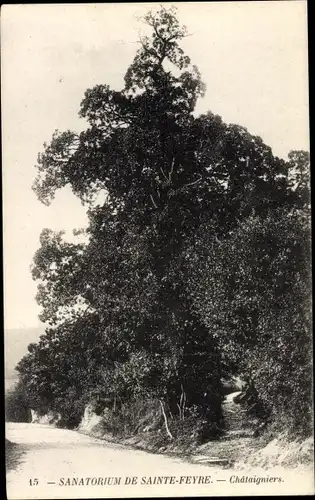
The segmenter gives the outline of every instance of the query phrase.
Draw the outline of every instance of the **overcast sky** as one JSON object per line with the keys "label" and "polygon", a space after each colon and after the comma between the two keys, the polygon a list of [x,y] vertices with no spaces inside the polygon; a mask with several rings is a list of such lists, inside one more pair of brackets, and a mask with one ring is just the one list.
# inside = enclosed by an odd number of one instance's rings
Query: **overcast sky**
{"label": "overcast sky", "polygon": [[[136,52],[138,31],[145,27],[136,19],[152,8],[152,4],[134,4],[23,5],[2,7],[2,94],[4,225],[5,307],[5,328],[20,328],[38,325],[38,307],[35,302],[36,284],[32,281],[29,269],[33,255],[39,245],[39,235],[43,227],[69,230],[86,225],[85,210],[69,190],[65,189],[58,194],[53,204],[47,208],[38,201],[31,189],[38,151],[42,151],[44,141],[49,142],[54,129],[79,131],[86,125],[78,116],[79,105],[85,90],[97,84],[106,83],[117,89],[122,87],[123,77]],[[259,135],[272,147],[275,154],[284,158],[291,149],[309,149],[308,124],[308,102],[306,2],[302,1],[265,2],[187,3],[177,4],[179,20],[186,25],[192,36],[185,39],[182,46],[198,67],[207,86],[207,93],[198,105],[198,112],[209,110],[220,115],[228,123],[238,123],[248,128],[251,133]]]}

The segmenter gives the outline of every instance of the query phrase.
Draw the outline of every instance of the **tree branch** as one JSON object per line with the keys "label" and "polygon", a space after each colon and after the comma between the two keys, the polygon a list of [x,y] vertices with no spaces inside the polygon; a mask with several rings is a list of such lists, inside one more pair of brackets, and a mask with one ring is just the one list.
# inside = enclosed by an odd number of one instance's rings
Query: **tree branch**
{"label": "tree branch", "polygon": [[175,161],[175,157],[174,156],[172,161],[171,168],[171,169],[168,176],[168,181],[170,185],[171,183],[171,177],[173,173]]}
{"label": "tree branch", "polygon": [[159,400],[162,411],[162,412],[164,419],[166,431],[170,439],[173,440],[173,436],[170,431],[168,425],[167,417],[165,411],[164,405],[162,401],[163,400]]}
{"label": "tree branch", "polygon": [[144,42],[142,37],[140,36],[138,44],[139,43],[140,43],[144,51],[150,55],[154,56],[158,61],[160,58],[155,49],[149,47],[145,45],[145,42]]}
{"label": "tree branch", "polygon": [[200,178],[195,181],[192,182],[184,185],[183,187],[182,185],[182,189],[189,186],[195,185],[201,181],[202,180],[202,176],[200,176]]}
{"label": "tree branch", "polygon": [[158,207],[155,202],[151,193],[150,196],[152,203],[156,209],[157,207],[158,209]]}
{"label": "tree branch", "polygon": [[161,166],[160,168],[161,172],[164,178],[168,183],[169,179],[166,175],[163,169],[162,168]]}
{"label": "tree branch", "polygon": [[182,420],[181,408],[179,404],[177,402],[177,406],[179,410],[179,419]]}

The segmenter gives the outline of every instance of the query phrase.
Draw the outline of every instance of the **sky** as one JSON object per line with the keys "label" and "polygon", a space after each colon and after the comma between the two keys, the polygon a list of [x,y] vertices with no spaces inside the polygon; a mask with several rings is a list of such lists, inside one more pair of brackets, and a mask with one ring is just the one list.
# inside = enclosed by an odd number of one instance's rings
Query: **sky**
{"label": "sky", "polygon": [[[138,33],[146,30],[139,18],[152,8],[157,8],[157,4],[110,4],[84,4],[8,5],[2,6],[1,18],[2,72],[2,120],[4,271],[4,308],[6,329],[31,327],[39,324],[38,314],[40,310],[35,300],[36,286],[31,277],[30,267],[34,253],[39,246],[39,235],[44,227],[66,231],[69,238],[73,228],[84,227],[87,222],[84,208],[67,187],[59,192],[51,206],[46,207],[39,202],[31,188],[36,172],[37,153],[43,150],[43,142],[49,142],[55,129],[80,131],[85,128],[85,122],[78,117],[79,106],[86,89],[98,84],[105,83],[118,90],[123,87],[123,77],[137,50]],[[284,158],[291,149],[309,149],[308,118],[308,71],[306,2],[299,1],[176,3],[179,22],[187,26],[190,35],[182,43],[183,48],[197,66],[207,87],[207,93],[197,106],[197,112],[211,111],[221,116],[225,122],[243,124],[251,133],[261,136],[277,155]]]}

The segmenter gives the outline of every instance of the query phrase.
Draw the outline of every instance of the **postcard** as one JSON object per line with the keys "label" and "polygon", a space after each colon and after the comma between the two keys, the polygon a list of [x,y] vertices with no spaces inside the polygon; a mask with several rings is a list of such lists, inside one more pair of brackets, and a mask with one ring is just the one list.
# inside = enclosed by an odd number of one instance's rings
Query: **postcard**
{"label": "postcard", "polygon": [[308,73],[307,3],[303,1],[41,4],[3,5],[1,14],[2,95],[6,462],[6,488],[8,500],[103,498],[254,496],[314,493],[311,306],[311,232]]}

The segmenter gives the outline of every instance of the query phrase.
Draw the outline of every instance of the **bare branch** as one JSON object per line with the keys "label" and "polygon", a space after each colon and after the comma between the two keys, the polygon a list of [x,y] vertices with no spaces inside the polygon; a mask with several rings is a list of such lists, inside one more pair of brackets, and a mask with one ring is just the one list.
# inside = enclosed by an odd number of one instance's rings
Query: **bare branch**
{"label": "bare branch", "polygon": [[177,402],[177,406],[179,410],[179,419],[182,420],[181,408],[179,404]]}
{"label": "bare branch", "polygon": [[201,181],[202,180],[202,176],[200,176],[200,178],[195,181],[192,182],[184,185],[182,188],[190,186],[195,185]]}
{"label": "bare branch", "polygon": [[185,416],[185,412],[186,398],[186,394],[184,390],[183,384],[181,384],[181,391],[182,391],[180,399],[180,403],[178,406],[180,409],[180,419],[183,420],[184,420]]}
{"label": "bare branch", "polygon": [[174,156],[172,161],[171,168],[171,169],[169,173],[168,180],[169,184],[171,184],[171,177],[173,173],[175,162],[175,158]]}
{"label": "bare branch", "polygon": [[166,431],[170,439],[173,440],[173,436],[170,431],[168,425],[167,417],[165,412],[164,403],[163,404],[162,400],[159,400],[162,411],[162,412],[164,419]]}
{"label": "bare branch", "polygon": [[151,193],[150,196],[152,203],[156,209],[157,207],[158,209],[158,207],[155,202]]}
{"label": "bare branch", "polygon": [[139,39],[138,43],[140,43],[142,47],[143,50],[150,55],[154,56],[155,58],[159,60],[160,58],[155,49],[151,48],[150,48],[147,46],[145,44],[144,38],[139,35]]}
{"label": "bare branch", "polygon": [[158,30],[157,27],[157,23],[152,14],[151,14],[146,17],[145,22],[148,25],[152,27],[156,35],[163,43],[167,43],[175,39],[179,39],[183,37],[186,37],[186,35],[182,35],[176,34],[172,35],[168,38],[164,38]]}
{"label": "bare branch", "polygon": [[163,169],[162,168],[161,166],[160,168],[161,172],[164,178],[168,183],[169,179],[166,175]]}
{"label": "bare branch", "polygon": [[158,30],[157,31],[156,21],[153,16],[152,13],[150,13],[146,16],[145,20],[146,24],[152,27],[154,30],[158,38],[164,40],[161,36]]}

